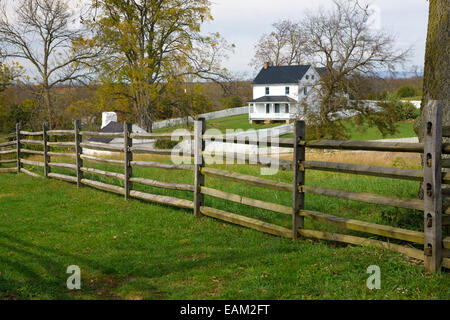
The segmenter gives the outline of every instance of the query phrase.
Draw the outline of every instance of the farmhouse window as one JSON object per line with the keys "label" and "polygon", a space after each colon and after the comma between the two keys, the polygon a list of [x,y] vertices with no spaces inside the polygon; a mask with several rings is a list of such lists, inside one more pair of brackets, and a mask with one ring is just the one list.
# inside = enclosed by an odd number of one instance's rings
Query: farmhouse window
{"label": "farmhouse window", "polygon": [[280,113],[280,104],[275,104],[275,113]]}
{"label": "farmhouse window", "polygon": [[270,89],[271,88],[267,87],[265,89],[265,94],[268,95],[270,94]]}
{"label": "farmhouse window", "polygon": [[289,108],[289,104],[285,104],[285,113],[289,113],[290,112]]}
{"label": "farmhouse window", "polygon": [[285,87],[285,94],[288,95],[290,94],[290,87]]}
{"label": "farmhouse window", "polygon": [[266,104],[266,112],[267,114],[270,113],[270,104]]}
{"label": "farmhouse window", "polygon": [[304,91],[304,95],[307,95],[307,88],[305,87],[303,91]]}
{"label": "farmhouse window", "polygon": [[306,75],[306,80],[310,79],[309,78],[309,75]]}

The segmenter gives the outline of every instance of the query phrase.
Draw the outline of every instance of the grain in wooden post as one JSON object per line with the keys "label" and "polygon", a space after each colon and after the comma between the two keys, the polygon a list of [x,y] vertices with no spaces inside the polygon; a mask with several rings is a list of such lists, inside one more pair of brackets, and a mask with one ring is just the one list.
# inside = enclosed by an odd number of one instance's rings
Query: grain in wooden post
{"label": "grain in wooden post", "polygon": [[424,137],[424,228],[424,239],[425,269],[430,272],[436,272],[440,270],[442,261],[442,197],[441,190],[442,174],[441,170],[442,134],[442,103],[434,100],[429,102],[425,110],[426,114],[426,123]]}
{"label": "grain in wooden post", "polygon": [[132,168],[131,163],[133,160],[132,146],[133,146],[131,135],[132,131],[132,124],[127,122],[123,124],[124,133],[123,131],[124,139],[124,195],[127,201],[130,197],[130,191],[132,188],[132,182],[129,180],[132,176]]}
{"label": "grain in wooden post", "polygon": [[78,188],[82,187],[83,173],[84,172],[80,170],[83,166],[83,160],[81,157],[82,151],[82,147],[80,146],[82,137],[80,134],[81,128],[81,121],[79,120],[75,120],[74,123],[74,131],[75,145],[76,163],[77,185]]}
{"label": "grain in wooden post", "polygon": [[48,132],[47,134],[48,128],[48,123],[44,123],[43,126],[43,150],[44,170],[44,175],[47,179],[48,177],[49,172],[50,174],[50,168],[48,164],[49,163],[48,148]]}
{"label": "grain in wooden post", "polygon": [[203,137],[205,133],[206,129],[205,120],[204,118],[200,118],[194,121],[194,167],[195,165],[194,174],[194,214],[197,218],[201,216],[200,207],[204,206],[204,196],[201,192],[201,188],[205,183],[205,178],[200,169],[205,166],[204,165],[203,151],[205,150],[205,143]]}
{"label": "grain in wooden post", "polygon": [[20,132],[21,130],[21,125],[22,124],[18,123],[16,125],[16,131],[17,149],[17,172],[19,173],[21,169],[21,142],[20,144],[21,136]]}
{"label": "grain in wooden post", "polygon": [[298,239],[299,234],[298,229],[304,229],[304,217],[300,216],[300,211],[304,209],[304,193],[302,188],[305,182],[305,171],[304,167],[305,155],[305,145],[300,143],[305,140],[306,136],[305,121],[295,121],[294,126],[294,140],[293,171],[293,182],[292,205],[292,235],[293,239]]}

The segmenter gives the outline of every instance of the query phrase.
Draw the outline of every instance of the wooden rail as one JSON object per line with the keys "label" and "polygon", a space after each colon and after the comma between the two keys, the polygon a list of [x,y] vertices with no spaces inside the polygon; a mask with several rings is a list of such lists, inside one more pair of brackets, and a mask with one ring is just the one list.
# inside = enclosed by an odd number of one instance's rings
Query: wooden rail
{"label": "wooden rail", "polygon": [[33,161],[24,159],[20,159],[20,163],[23,164],[34,166],[44,167],[44,162],[37,161]]}
{"label": "wooden rail", "polygon": [[307,238],[311,238],[323,240],[327,240],[335,242],[341,242],[349,244],[364,246],[370,246],[382,248],[401,253],[410,257],[420,260],[424,261],[424,251],[401,245],[370,239],[348,235],[332,233],[322,231],[299,229],[298,231],[300,235]]}
{"label": "wooden rail", "polygon": [[77,183],[77,178],[72,176],[61,174],[54,173],[50,173],[49,172],[48,177],[57,179],[69,182],[76,183]]}
{"label": "wooden rail", "polygon": [[291,230],[286,228],[275,225],[251,218],[240,215],[235,214],[217,209],[209,207],[201,206],[200,211],[203,215],[211,217],[246,227],[270,234],[282,237],[290,238],[292,237]]}
{"label": "wooden rail", "polygon": [[[423,181],[423,171],[419,170],[405,169],[394,168],[388,167],[383,167],[366,165],[362,165],[343,163],[323,162],[315,161],[308,161],[304,162],[304,169],[336,172],[370,176],[391,178],[398,179],[417,181]],[[450,182],[450,177],[445,178]]]}
{"label": "wooden rail", "polygon": [[15,146],[17,143],[17,141],[10,141],[8,142],[0,143],[0,148],[11,146]]}
{"label": "wooden rail", "polygon": [[131,164],[132,167],[144,168],[148,167],[165,169],[172,170],[193,170],[194,166],[192,165],[187,165],[169,164],[147,161],[132,161]]}
{"label": "wooden rail", "polygon": [[22,172],[30,176],[35,177],[41,177],[40,175],[30,171],[24,168],[21,168],[21,172]]}
{"label": "wooden rail", "polygon": [[75,143],[73,142],[48,142],[48,146],[53,147],[68,147],[72,148],[75,147]]}
{"label": "wooden rail", "polygon": [[115,160],[102,158],[91,156],[86,155],[82,154],[80,157],[81,159],[93,161],[98,162],[107,163],[111,164],[124,165],[125,162],[122,160]]}
{"label": "wooden rail", "polygon": [[131,148],[132,153],[141,154],[148,154],[167,155],[172,155],[172,150],[170,149],[157,149],[139,146],[137,146]]}
{"label": "wooden rail", "polygon": [[211,168],[202,168],[201,171],[204,175],[213,177],[218,178],[222,178],[231,181],[264,188],[289,192],[292,192],[292,185],[287,183],[282,182],[278,182],[274,180],[265,179],[248,175],[232,172]]}
{"label": "wooden rail", "polygon": [[74,135],[74,131],[72,130],[48,130],[47,133],[50,136],[72,136]]}
{"label": "wooden rail", "polygon": [[314,211],[302,210],[301,215],[310,219],[334,225],[340,228],[357,231],[378,235],[394,239],[408,241],[420,244],[424,244],[424,233],[420,232],[371,223],[352,219],[348,219]]}
{"label": "wooden rail", "polygon": [[118,133],[116,132],[117,133],[96,132],[82,131],[78,133],[83,136],[100,137],[119,138],[123,138],[124,136],[123,132]]}
{"label": "wooden rail", "polygon": [[82,179],[81,182],[82,184],[90,186],[97,189],[114,193],[123,195],[124,193],[124,188],[117,186],[104,183],[92,180],[86,179]]}
{"label": "wooden rail", "polygon": [[267,210],[283,214],[290,215],[292,214],[292,208],[290,207],[281,205],[274,203],[258,200],[237,195],[206,187],[201,187],[201,192],[202,194],[222,199],[249,206]]}
{"label": "wooden rail", "polygon": [[42,145],[44,144],[43,141],[34,140],[30,140],[22,139],[20,141],[21,144],[36,145]]}
{"label": "wooden rail", "polygon": [[371,151],[394,152],[422,153],[424,149],[424,143],[411,143],[389,142],[361,141],[332,140],[323,140],[321,141],[316,141],[306,142],[306,148],[321,149],[350,150],[359,151]]}
{"label": "wooden rail", "polygon": [[190,138],[194,137],[192,133],[187,134],[185,133],[176,134],[175,132],[173,133],[165,133],[161,134],[155,133],[133,133],[129,136],[134,139],[147,139],[166,138],[168,139],[174,137]]}
{"label": "wooden rail", "polygon": [[35,132],[23,131],[21,129],[20,133],[21,135],[30,136],[42,136],[43,134],[43,132],[42,131],[38,132]]}
{"label": "wooden rail", "polygon": [[167,196],[155,195],[137,191],[133,190],[130,191],[130,196],[138,199],[151,202],[165,205],[169,205],[181,208],[189,209],[193,209],[193,202],[188,200],[181,199]]}
{"label": "wooden rail", "polygon": [[47,155],[50,156],[61,157],[65,157],[76,158],[76,154],[74,153],[66,153],[50,152],[51,151],[47,152]]}
{"label": "wooden rail", "polygon": [[16,152],[16,150],[15,149],[11,149],[11,150],[0,151],[0,155],[4,155],[17,153]]}
{"label": "wooden rail", "polygon": [[231,136],[209,135],[203,135],[203,139],[209,142],[220,142],[236,144],[252,145],[256,145],[261,146],[261,145],[268,146],[272,146],[288,148],[294,148],[294,139],[288,138],[266,137],[268,138],[263,139],[255,137],[247,136]]}
{"label": "wooden rail", "polygon": [[49,167],[60,168],[64,169],[77,170],[77,168],[75,164],[61,163],[53,163],[51,162],[47,164]]}
{"label": "wooden rail", "polygon": [[35,150],[25,149],[21,149],[21,152],[27,154],[43,155],[44,155],[44,152],[42,151]]}
{"label": "wooden rail", "polygon": [[[80,170],[86,173],[98,174],[99,175],[115,178],[121,180],[125,180],[125,178],[124,174],[122,174],[114,172],[105,171],[92,168],[82,167],[81,166]],[[76,165],[75,168],[76,170]]]}
{"label": "wooden rail", "polygon": [[80,143],[80,147],[95,150],[107,151],[116,152],[122,152],[124,151],[123,147],[109,145],[105,143]]}
{"label": "wooden rail", "polygon": [[153,187],[160,188],[169,189],[173,190],[188,191],[193,192],[194,190],[194,185],[180,184],[167,183],[149,179],[134,177],[129,179],[131,180],[129,181],[133,182]]}

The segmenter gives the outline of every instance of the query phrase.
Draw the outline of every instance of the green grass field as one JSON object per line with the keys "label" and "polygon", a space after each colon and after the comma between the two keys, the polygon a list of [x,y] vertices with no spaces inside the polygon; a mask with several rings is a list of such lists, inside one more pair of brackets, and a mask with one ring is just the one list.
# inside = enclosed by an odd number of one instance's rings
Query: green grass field
{"label": "green grass field", "polygon": [[[416,135],[413,129],[414,122],[410,120],[406,121],[397,122],[397,133],[383,137],[381,133],[377,128],[364,125],[358,127],[346,120],[346,126],[349,130],[350,134],[350,140],[358,140],[362,141],[395,138],[404,138],[415,137]],[[282,123],[264,124],[249,124],[248,115],[244,114],[241,115],[206,121],[207,129],[215,129],[219,130],[223,133],[226,133],[226,129],[240,129],[244,130],[255,129],[255,130],[275,127],[283,124]],[[155,130],[156,133],[172,132],[177,129],[186,129],[186,126],[177,126],[175,127]],[[193,131],[192,123],[187,129]],[[292,137],[292,134],[282,136],[286,138]]]}
{"label": "green grass field", "polygon": [[[338,245],[329,242],[283,239],[209,218],[195,219],[191,211],[147,203],[136,200],[125,201],[121,196],[85,187],[79,190],[73,184],[14,174],[0,174],[0,298],[7,299],[450,299],[450,278],[447,274],[427,275],[419,263],[401,255],[380,249]],[[311,195],[306,196],[306,208],[340,216],[417,230],[422,230],[423,212],[386,207]],[[414,198],[419,186],[414,182],[342,174],[308,171],[306,184]],[[258,199],[290,206],[291,194],[232,183],[219,179],[207,178],[206,186]],[[206,196],[206,205],[290,228],[290,217]],[[146,168],[134,170],[133,175],[174,183],[193,183],[193,173]],[[66,289],[66,268],[70,265],[80,265],[82,276],[82,291],[70,291]],[[380,266],[382,274],[382,289],[373,291],[366,288],[367,269],[371,264]],[[192,193],[159,189],[134,184],[137,190],[192,199]],[[219,168],[258,176],[260,168],[246,165],[214,165]],[[360,235],[358,232],[344,231],[306,219],[306,228]],[[292,172],[282,171],[266,178],[287,182],[291,181]],[[122,168],[109,165],[101,165],[87,162],[91,167],[120,172]],[[94,177],[98,180],[119,185],[120,183],[109,178]],[[72,175],[69,170],[53,170]],[[169,161],[162,156],[152,160]]]}

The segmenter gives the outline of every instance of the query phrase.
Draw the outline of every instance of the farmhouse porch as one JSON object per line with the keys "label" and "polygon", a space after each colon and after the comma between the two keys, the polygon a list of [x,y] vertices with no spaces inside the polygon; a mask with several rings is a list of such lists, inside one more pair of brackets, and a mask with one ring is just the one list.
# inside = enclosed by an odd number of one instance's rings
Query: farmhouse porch
{"label": "farmhouse porch", "polygon": [[250,101],[249,102],[249,119],[250,123],[253,123],[262,121],[266,122],[281,121],[288,123],[295,118],[295,113],[297,109],[297,101],[287,96],[266,96]]}

